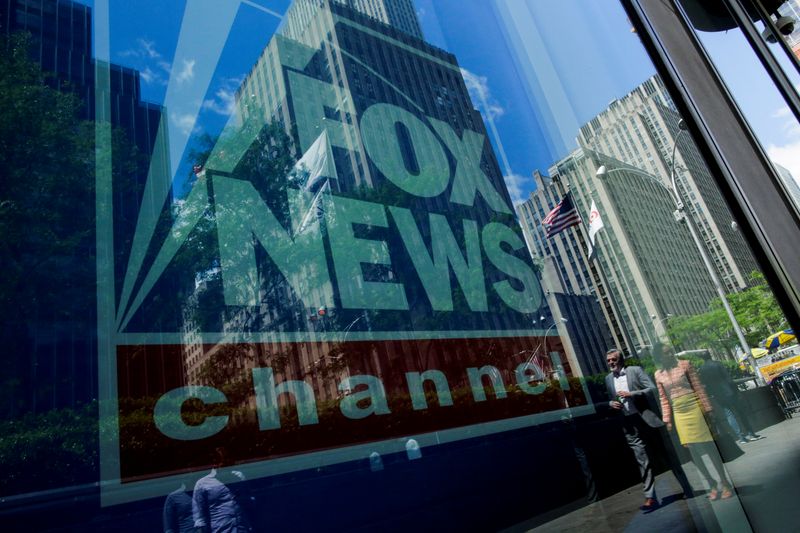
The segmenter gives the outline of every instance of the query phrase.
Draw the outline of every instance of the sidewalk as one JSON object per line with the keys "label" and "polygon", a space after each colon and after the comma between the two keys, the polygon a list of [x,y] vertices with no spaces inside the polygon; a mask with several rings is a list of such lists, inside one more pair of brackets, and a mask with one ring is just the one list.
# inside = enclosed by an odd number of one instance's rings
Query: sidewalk
{"label": "sidewalk", "polygon": [[[562,532],[640,532],[748,531],[783,532],[800,531],[800,501],[797,497],[800,486],[800,418],[793,418],[767,428],[760,432],[766,439],[740,446],[746,453],[725,466],[738,494],[730,500],[711,502],[706,499],[706,490],[698,490],[694,498],[687,501],[681,498],[681,490],[670,471],[657,476],[656,486],[662,506],[653,512],[645,513],[639,509],[643,499],[638,485],[595,503],[583,507],[542,524],[541,517],[513,527],[509,531]],[[693,486],[703,487],[699,474],[690,462],[683,466]]]}

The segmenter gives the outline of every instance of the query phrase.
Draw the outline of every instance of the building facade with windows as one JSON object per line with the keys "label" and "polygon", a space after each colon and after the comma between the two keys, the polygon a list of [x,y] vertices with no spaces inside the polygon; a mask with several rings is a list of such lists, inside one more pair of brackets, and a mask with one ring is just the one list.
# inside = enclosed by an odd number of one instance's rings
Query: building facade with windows
{"label": "building facade with windows", "polygon": [[[89,126],[96,117],[96,97],[106,101],[110,126],[116,130],[116,142],[129,152],[123,168],[117,168],[118,194],[113,200],[119,226],[131,227],[143,202],[142,193],[151,158],[155,172],[166,174],[164,160],[153,158],[154,153],[164,148],[164,137],[156,138],[164,117],[163,107],[141,100],[139,71],[113,63],[102,66],[107,75],[107,84],[98,84],[92,45],[92,7],[68,0],[5,0],[0,3],[0,30],[9,56],[16,39],[22,39],[35,66],[35,76],[41,76],[48,88],[76,98],[76,119]],[[46,318],[37,329],[40,333],[34,336],[29,329],[17,327],[12,319],[3,330],[4,345],[17,347],[6,352],[6,364],[20,372],[13,388],[19,399],[13,404],[25,410],[38,411],[82,405],[97,398],[96,314],[87,311],[95,297],[77,290],[68,296],[58,296],[64,306],[61,312],[54,311],[47,303],[49,298],[41,297],[19,316],[29,313]],[[91,239],[95,231],[81,216],[67,216],[61,229],[62,235],[72,234],[63,248],[53,241],[49,268],[55,279],[85,279],[93,277],[95,256]],[[80,176],[81,190],[65,190],[49,200],[46,186],[28,196],[27,200],[44,205],[53,202],[71,203],[69,199],[94,194],[94,178]],[[52,152],[63,151],[69,159],[70,151],[92,150],[92,145],[80,146],[51,146],[46,149]],[[24,276],[35,279],[41,261],[36,260]],[[12,67],[4,73],[9,81],[25,74]],[[37,394],[33,382],[48,383],[46,394]],[[27,118],[33,131],[40,116],[33,112]],[[41,238],[30,233],[23,243]],[[6,201],[14,204],[13,195],[6,191]],[[63,161],[65,173],[76,172]],[[50,362],[39,369],[39,360]],[[12,159],[7,159],[6,164],[18,164]],[[21,356],[29,350],[34,356]],[[90,157],[88,152],[80,158]]]}
{"label": "building facade with windows", "polygon": [[[715,294],[711,280],[704,270],[701,258],[688,238],[688,231],[672,217],[673,204],[668,192],[657,183],[657,178],[623,170],[602,178],[596,175],[599,167],[625,169],[622,162],[585,149],[579,149],[549,169],[549,179],[537,173],[542,187],[517,209],[531,252],[542,257],[551,257],[560,283],[571,293],[591,295],[602,299],[606,320],[619,346],[625,346],[631,355],[651,348],[667,337],[664,322],[668,316],[690,315],[704,312]],[[586,225],[580,224],[548,239],[541,223],[543,217],[568,191],[585,221],[593,200],[605,225],[596,237],[596,260],[588,260],[588,237]]]}
{"label": "building facade with windows", "polygon": [[[44,0],[0,0],[0,286],[0,468],[0,511],[5,529],[24,531],[224,530],[227,517],[253,531],[512,531],[580,529],[670,531],[788,531],[798,523],[796,460],[800,441],[795,393],[800,357],[768,354],[751,365],[733,358],[773,339],[789,354],[800,320],[800,205],[792,193],[800,115],[796,57],[784,37],[790,5],[778,0],[621,0],[617,2],[357,0],[131,2]],[[663,445],[675,445],[690,491],[654,455],[650,470],[637,464],[621,388],[625,385],[652,407],[661,405],[677,429]],[[593,203],[604,222],[588,258],[588,219],[547,239],[540,222],[568,193],[584,220]],[[621,373],[608,385],[607,351],[614,346],[633,356],[660,385],[646,390]],[[737,409],[702,412],[703,383],[693,370],[736,390]],[[720,438],[748,422],[762,438],[742,433],[739,449]],[[660,509],[654,510],[641,471],[653,471]],[[29,29],[31,48],[23,49],[14,29]],[[218,496],[230,504],[231,516],[218,512]],[[669,196],[673,169],[681,196]],[[702,430],[686,439],[687,420]],[[695,244],[686,220],[700,226]],[[669,360],[670,348],[690,365]]]}
{"label": "building facade with windows", "polygon": [[613,101],[605,111],[594,118],[581,128],[578,141],[582,146],[607,155],[659,178],[667,186],[671,186],[671,173],[674,165],[677,185],[704,240],[727,291],[738,291],[748,286],[750,274],[759,268],[743,236],[732,227],[733,218],[694,142],[680,133],[678,113],[660,78],[655,75],[620,99]]}

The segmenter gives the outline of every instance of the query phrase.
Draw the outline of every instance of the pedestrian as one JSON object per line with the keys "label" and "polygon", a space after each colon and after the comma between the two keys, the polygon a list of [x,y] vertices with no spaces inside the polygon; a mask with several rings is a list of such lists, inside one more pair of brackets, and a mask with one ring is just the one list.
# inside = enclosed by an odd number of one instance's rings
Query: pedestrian
{"label": "pedestrian", "polygon": [[[664,423],[670,431],[674,428],[677,432],[680,443],[689,450],[693,462],[710,487],[709,500],[728,499],[733,496],[732,490],[705,416],[711,413],[712,407],[698,375],[688,361],[678,361],[669,347],[653,355],[654,360],[659,369],[655,375],[656,383],[659,393]],[[706,468],[703,457],[709,457],[712,472]]]}
{"label": "pedestrian", "polygon": [[659,439],[669,465],[684,492],[685,498],[691,498],[693,494],[691,487],[664,429],[664,423],[659,416],[655,397],[656,387],[649,375],[640,366],[626,366],[624,358],[620,350],[615,348],[607,351],[606,358],[610,372],[605,379],[607,391],[612,400],[608,403],[610,408],[623,414],[623,427],[627,443],[639,466],[645,500],[641,510],[649,511],[658,507],[651,454]]}
{"label": "pedestrian", "polygon": [[197,481],[194,489],[192,507],[195,528],[205,533],[243,533],[252,531],[251,523],[248,515],[252,502],[247,491],[244,474],[227,468],[232,464],[224,448],[217,448],[214,452],[214,462],[210,473]]}
{"label": "pedestrian", "polygon": [[710,353],[706,351],[699,356],[705,361],[698,371],[701,380],[710,398],[714,411],[725,415],[727,422],[737,437],[740,444],[746,444],[755,440],[763,439],[764,437],[755,433],[746,412],[741,406],[738,387],[734,384],[727,370],[721,362],[711,359]]}
{"label": "pedestrian", "polygon": [[165,533],[195,533],[192,507],[193,503],[191,491],[187,489],[187,484],[192,482],[187,476],[187,479],[183,480],[178,489],[170,493],[166,498],[163,509],[163,528]]}

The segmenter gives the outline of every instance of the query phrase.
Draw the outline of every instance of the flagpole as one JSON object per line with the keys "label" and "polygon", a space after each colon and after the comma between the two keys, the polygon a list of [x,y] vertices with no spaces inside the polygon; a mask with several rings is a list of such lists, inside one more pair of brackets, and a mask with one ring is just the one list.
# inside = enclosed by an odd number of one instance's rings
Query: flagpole
{"label": "flagpole", "polygon": [[[645,340],[643,336],[646,335],[651,351],[655,346],[655,342],[653,336],[656,332],[654,327],[652,332],[648,329],[652,325],[651,321],[645,319],[638,304],[639,300],[636,296],[631,287],[628,276],[620,275],[619,277],[624,285],[630,304],[630,310],[635,313],[638,320],[636,324],[636,330],[642,335],[641,340]],[[591,219],[592,211],[590,211],[590,222],[588,227],[589,241],[589,245],[592,246],[592,253],[595,249],[593,239]],[[616,251],[610,255],[618,266],[620,262]],[[594,232],[596,236],[596,232],[604,226],[598,212],[598,217],[601,222],[600,227]],[[592,208],[595,209],[595,203],[592,199]],[[646,345],[639,344],[640,348]],[[588,254],[591,262],[591,254]]]}
{"label": "flagpole", "polygon": [[[611,307],[614,313],[618,318],[617,322],[619,326],[619,330],[628,346],[629,351],[632,355],[636,355],[635,346],[626,327],[622,322],[622,315],[611,292],[608,280],[602,268],[600,261],[595,260],[597,274],[601,279],[601,283],[605,288],[606,296]],[[585,234],[588,238],[589,231],[583,217],[580,217],[581,225]],[[571,193],[571,188],[569,184],[565,185],[566,193]],[[591,265],[592,259],[587,257],[590,274],[591,272]],[[594,247],[596,259],[599,251],[595,245]],[[598,295],[602,301],[602,296],[598,289]],[[586,242],[582,243],[585,247]]]}

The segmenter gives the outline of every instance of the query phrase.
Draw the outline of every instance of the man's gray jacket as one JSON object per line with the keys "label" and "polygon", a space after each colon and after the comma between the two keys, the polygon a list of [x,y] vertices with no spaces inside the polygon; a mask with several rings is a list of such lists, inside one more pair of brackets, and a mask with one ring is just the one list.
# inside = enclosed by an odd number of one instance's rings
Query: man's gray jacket
{"label": "man's gray jacket", "polygon": [[[656,400],[657,389],[653,381],[645,371],[640,366],[628,366],[622,371],[626,374],[628,381],[628,387],[631,393],[631,399],[639,414],[646,424],[653,428],[665,426],[660,417],[660,412],[658,404]],[[618,397],[614,383],[614,377],[613,372],[607,375],[605,381],[610,398],[615,399]]]}

